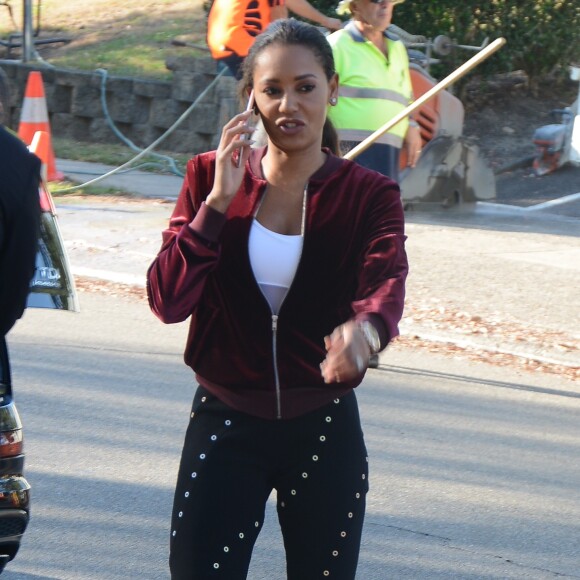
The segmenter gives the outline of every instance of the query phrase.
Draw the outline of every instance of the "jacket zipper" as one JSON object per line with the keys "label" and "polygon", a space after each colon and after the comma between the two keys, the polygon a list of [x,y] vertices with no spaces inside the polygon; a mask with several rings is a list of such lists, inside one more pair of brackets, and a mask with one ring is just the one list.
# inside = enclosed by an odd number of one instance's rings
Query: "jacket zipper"
{"label": "jacket zipper", "polygon": [[[273,361],[276,401],[276,419],[282,419],[281,388],[279,372],[277,360],[277,328],[279,315],[274,314],[269,302],[265,299],[271,312],[272,344]],[[302,215],[301,226],[302,246],[299,257],[297,271],[300,263],[304,246],[305,230],[308,187],[309,183],[307,182],[304,188],[303,196]],[[293,280],[285,293],[278,310],[280,312],[287,296],[293,283]],[[259,205],[254,215],[254,219],[259,209]],[[262,295],[264,295],[261,288]]]}
{"label": "jacket zipper", "polygon": [[277,361],[277,331],[278,315],[272,313],[272,340],[273,358],[274,376],[275,380],[276,402],[276,407],[277,419],[281,419],[282,415],[281,402],[281,387],[280,383],[278,366]]}

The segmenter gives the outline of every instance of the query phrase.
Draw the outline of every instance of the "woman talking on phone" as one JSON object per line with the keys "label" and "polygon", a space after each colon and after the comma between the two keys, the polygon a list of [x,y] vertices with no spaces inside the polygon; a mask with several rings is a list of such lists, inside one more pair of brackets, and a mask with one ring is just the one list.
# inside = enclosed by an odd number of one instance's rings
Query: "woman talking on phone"
{"label": "woman talking on phone", "polygon": [[[336,104],[338,85],[330,45],[315,27],[290,19],[276,21],[257,37],[243,66],[242,90],[247,99],[253,89],[255,106],[225,124],[217,150],[196,156],[188,164],[186,177],[160,251],[147,273],[150,307],[163,322],[176,323],[191,317],[185,357],[198,382],[178,473],[171,527],[170,564],[172,579],[246,579],[253,547],[263,523],[266,501],[274,488],[277,493],[277,508],[286,554],[288,579],[299,580],[318,578],[355,579],[368,486],[368,461],[354,390],[364,377],[370,355],[384,348],[398,333],[397,326],[402,314],[407,270],[403,214],[398,186],[389,178],[334,155],[337,139],[326,117],[327,107]],[[263,149],[252,149],[250,120],[253,112],[261,117],[269,141]]]}

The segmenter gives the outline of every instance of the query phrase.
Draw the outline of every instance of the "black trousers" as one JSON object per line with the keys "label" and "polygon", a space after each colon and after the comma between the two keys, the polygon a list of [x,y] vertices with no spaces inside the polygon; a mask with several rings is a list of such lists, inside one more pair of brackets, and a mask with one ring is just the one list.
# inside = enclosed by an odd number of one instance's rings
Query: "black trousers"
{"label": "black trousers", "polygon": [[195,396],[182,454],[174,501],[170,545],[170,569],[173,580],[203,580],[208,579],[241,580],[247,577],[253,547],[264,521],[265,505],[272,490],[277,489],[277,510],[286,552],[287,578],[291,580],[329,579],[354,580],[358,560],[368,486],[368,459],[362,432],[356,398],[353,392],[316,411],[292,420],[269,421],[234,411],[199,386]]}

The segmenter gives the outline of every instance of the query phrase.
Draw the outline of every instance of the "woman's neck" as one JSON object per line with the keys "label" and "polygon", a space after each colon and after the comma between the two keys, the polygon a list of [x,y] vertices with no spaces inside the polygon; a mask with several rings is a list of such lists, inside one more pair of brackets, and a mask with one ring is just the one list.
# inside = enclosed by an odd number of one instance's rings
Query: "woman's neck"
{"label": "woman's neck", "polygon": [[261,162],[264,177],[271,185],[285,189],[297,187],[303,187],[310,177],[313,174],[323,165],[326,159],[326,154],[318,147],[316,151],[310,150],[305,151],[288,153],[281,150],[270,143],[268,149]]}
{"label": "woman's neck", "polygon": [[318,147],[316,152],[309,149],[307,154],[300,152],[289,154],[278,149],[270,143],[268,149],[261,162],[263,175],[268,183],[265,194],[255,217],[263,226],[272,231],[285,235],[299,235],[302,231],[305,207],[305,188],[311,175],[322,166],[327,155]]}

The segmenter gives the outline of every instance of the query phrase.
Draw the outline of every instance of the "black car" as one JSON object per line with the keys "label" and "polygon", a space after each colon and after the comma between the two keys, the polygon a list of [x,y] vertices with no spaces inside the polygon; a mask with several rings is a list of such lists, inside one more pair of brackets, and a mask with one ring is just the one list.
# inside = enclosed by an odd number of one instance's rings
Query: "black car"
{"label": "black car", "polygon": [[[24,464],[23,433],[22,424],[14,401],[8,352],[4,341],[0,341],[0,574],[8,562],[14,558],[19,549],[21,540],[28,524],[30,512],[30,486],[24,476]],[[42,212],[40,237],[36,260],[36,267],[26,307],[46,308],[77,311],[78,305],[74,282],[58,226],[55,210],[50,194],[45,185],[41,184],[39,191]]]}
{"label": "black car", "polygon": [[0,348],[0,572],[8,562],[14,558],[19,548],[21,538],[27,526],[29,517],[30,491],[30,486],[23,476],[24,459],[22,425],[13,399],[8,354],[4,341],[0,341]]}

